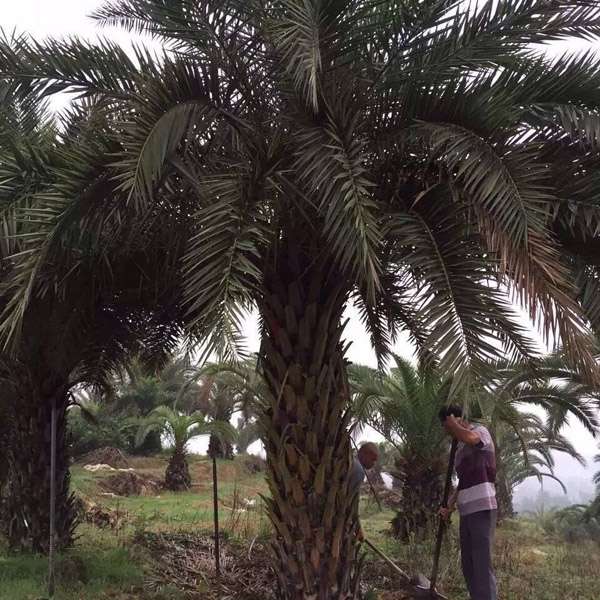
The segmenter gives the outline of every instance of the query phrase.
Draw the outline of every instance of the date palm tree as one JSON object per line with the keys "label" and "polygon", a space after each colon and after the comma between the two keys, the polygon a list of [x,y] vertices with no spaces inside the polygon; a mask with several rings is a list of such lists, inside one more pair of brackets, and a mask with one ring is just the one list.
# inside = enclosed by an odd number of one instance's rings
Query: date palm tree
{"label": "date palm tree", "polygon": [[231,443],[235,440],[235,431],[228,422],[210,421],[202,414],[198,412],[190,415],[181,414],[176,409],[166,406],[160,406],[152,411],[141,426],[137,436],[137,441],[140,445],[150,433],[156,432],[165,437],[172,447],[172,454],[165,473],[165,484],[168,489],[174,491],[184,491],[189,490],[191,484],[186,447],[189,441],[201,435],[216,435],[224,441]]}
{"label": "date palm tree", "polygon": [[[114,389],[112,400],[107,408],[114,413],[121,413],[129,417],[145,417],[156,408],[163,405],[173,406],[177,400],[182,389],[186,388],[188,379],[191,373],[191,366],[189,357],[182,355],[174,355],[158,368],[150,368],[142,361],[135,357],[121,370],[113,385]],[[162,448],[159,432],[150,432],[141,445],[135,444],[135,435],[131,438],[132,451],[136,453],[149,454],[160,452]]]}
{"label": "date palm tree", "polygon": [[544,478],[554,479],[567,494],[566,488],[560,479],[554,474],[554,453],[559,452],[569,455],[583,465],[585,461],[566,437],[547,427],[537,415],[521,412],[517,426],[504,424],[495,431],[497,470],[497,479],[496,484],[499,522],[514,515],[513,495],[517,486],[529,478],[535,477],[540,481]]}
{"label": "date palm tree", "polygon": [[[500,519],[514,515],[513,500],[514,488],[527,477],[541,477],[542,469],[552,478],[554,460],[551,452],[565,452],[582,462],[583,460],[561,433],[571,419],[575,419],[595,437],[599,431],[599,423],[597,415],[598,399],[597,387],[587,383],[578,372],[570,368],[561,353],[554,353],[541,358],[532,363],[500,364],[495,366],[495,372],[485,386],[478,391],[472,412],[482,419],[489,428],[497,447],[497,487]],[[534,407],[542,411],[542,417],[523,411]]]}
{"label": "date palm tree", "polygon": [[353,392],[353,415],[359,422],[370,426],[394,446],[396,453],[394,469],[391,474],[396,479],[401,495],[401,505],[392,523],[393,534],[406,541],[412,537],[421,538],[427,534],[441,504],[448,456],[448,439],[440,425],[438,412],[448,401],[450,382],[444,382],[438,374],[430,368],[417,368],[405,359],[395,356],[395,366],[386,375],[365,367],[350,368],[350,380]]}
{"label": "date palm tree", "polygon": [[[215,371],[212,364],[206,368],[201,368],[199,373],[194,378],[198,389],[187,405],[217,421],[230,423],[234,413],[238,410],[239,392],[235,377],[229,373]],[[233,446],[230,440],[224,440],[215,434],[211,434],[209,442],[208,454],[212,457],[233,460]]]}
{"label": "date palm tree", "polygon": [[[133,58],[112,42],[88,43],[78,39],[39,42],[28,39],[0,45],[0,74],[14,81],[21,96],[69,91],[91,98],[110,124],[116,146],[110,154],[111,176],[123,219],[110,232],[149,247],[144,225],[158,219],[185,242],[185,252],[168,254],[182,260],[187,329],[227,357],[238,355],[241,317],[246,307],[258,305],[262,319],[260,364],[270,390],[269,408],[261,415],[272,494],[267,506],[275,529],[281,599],[353,599],[359,592],[358,523],[349,489],[350,451],[343,313],[349,297],[357,303],[379,356],[384,360],[400,329],[408,329],[425,354],[437,355],[441,372],[453,374],[453,396],[466,388],[499,352],[498,339],[511,354],[528,354],[531,347],[513,318],[509,298],[516,296],[551,339],[561,341],[571,361],[590,377],[595,371],[584,314],[595,315],[600,304],[593,258],[584,251],[599,214],[595,197],[597,110],[600,106],[600,65],[592,54],[549,60],[531,47],[560,39],[598,35],[600,12],[589,0],[510,0],[457,4],[452,0],[399,2],[395,0],[112,0],[96,13],[97,21],[151,34],[165,44],[160,57],[140,48]],[[15,337],[22,307],[31,299],[30,284],[52,253],[42,240],[58,240],[75,220],[79,232],[89,230],[78,212],[80,197],[71,197],[68,210],[56,211],[19,273],[19,292],[2,317],[4,336]],[[97,203],[92,210],[97,219],[114,219],[114,203]]]}
{"label": "date palm tree", "polygon": [[[186,398],[179,397],[176,404],[180,408],[185,408],[188,412],[196,410],[216,421],[229,422],[237,412],[241,414],[240,425],[244,427],[244,434],[236,439],[239,447],[240,441],[246,447],[260,438],[257,425],[249,422],[260,410],[265,393],[265,382],[257,370],[256,359],[250,358],[244,361],[235,363],[222,362],[218,363],[208,363],[200,367],[190,370],[188,386],[184,390]],[[233,459],[233,446],[216,435],[211,435],[208,452],[211,457]]]}
{"label": "date palm tree", "polygon": [[[50,428],[52,406],[57,411],[56,548],[68,546],[72,541],[75,513],[69,488],[69,464],[66,414],[72,388],[82,384],[104,387],[115,370],[138,351],[148,362],[161,361],[172,351],[180,332],[171,276],[167,274],[169,295],[166,301],[156,280],[148,287],[148,274],[152,268],[152,254],[132,252],[128,259],[110,264],[92,238],[96,236],[101,245],[110,245],[100,229],[82,235],[73,229],[62,241],[56,257],[61,268],[49,263],[27,290],[31,300],[19,306],[14,340],[4,343],[0,352],[0,380],[2,384],[2,401],[8,412],[3,458],[6,462],[5,511],[8,517],[2,524],[11,547],[46,552],[49,538]],[[109,200],[112,193],[97,177],[110,146],[85,105],[65,116],[62,129],[44,110],[43,98],[21,103],[13,91],[4,93],[0,121],[0,214],[1,232],[0,311],[9,312],[16,308],[21,270],[31,261],[31,245],[37,245],[49,225],[75,196],[88,205]],[[69,272],[68,282],[58,283]]]}

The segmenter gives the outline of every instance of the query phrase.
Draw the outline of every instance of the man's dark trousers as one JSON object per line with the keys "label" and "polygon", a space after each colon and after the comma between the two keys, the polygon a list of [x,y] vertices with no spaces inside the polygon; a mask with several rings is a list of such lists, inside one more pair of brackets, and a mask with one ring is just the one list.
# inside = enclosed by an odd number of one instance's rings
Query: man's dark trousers
{"label": "man's dark trousers", "polygon": [[460,518],[460,539],[462,568],[469,592],[472,600],[497,600],[497,592],[496,581],[492,564],[492,550],[497,518],[497,510],[488,510],[473,513]]}

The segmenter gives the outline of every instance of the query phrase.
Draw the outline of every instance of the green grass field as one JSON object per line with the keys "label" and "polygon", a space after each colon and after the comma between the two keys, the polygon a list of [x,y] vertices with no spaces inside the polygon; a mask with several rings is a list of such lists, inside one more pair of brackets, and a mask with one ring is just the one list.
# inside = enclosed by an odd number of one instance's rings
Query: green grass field
{"label": "green grass field", "polygon": [[[77,466],[73,468],[73,486],[76,491],[97,503],[118,512],[122,525],[115,529],[101,529],[86,523],[79,525],[76,546],[58,560],[59,584],[55,598],[62,600],[170,600],[212,597],[201,591],[190,594],[171,586],[159,592],[147,590],[145,583],[148,573],[157,566],[144,546],[132,543],[139,532],[209,532],[212,525],[212,488],[209,461],[194,457],[191,467],[194,484],[192,491],[182,494],[162,493],[157,497],[112,497],[104,495],[97,484],[107,473],[90,473]],[[600,596],[600,548],[591,544],[569,545],[559,540],[548,538],[535,522],[521,519],[505,523],[498,531],[495,554],[501,600],[598,600]],[[228,537],[246,544],[255,539],[267,539],[270,531],[267,519],[261,510],[238,511],[244,498],[255,499],[267,489],[260,475],[249,476],[238,461],[220,463],[220,515],[222,527]],[[392,514],[389,510],[380,512],[372,500],[364,498],[361,504],[363,527],[367,536],[409,572],[423,571],[426,575],[430,568],[432,543],[400,544],[386,534]],[[37,600],[44,597],[47,562],[45,557],[9,555],[0,546],[0,600]],[[452,600],[467,600],[460,571],[455,524],[444,547],[441,586]],[[160,458],[134,460],[133,467],[142,474],[161,475],[166,461]],[[401,597],[389,589],[373,591],[368,598],[390,600]],[[370,570],[373,557],[369,557],[364,568]]]}

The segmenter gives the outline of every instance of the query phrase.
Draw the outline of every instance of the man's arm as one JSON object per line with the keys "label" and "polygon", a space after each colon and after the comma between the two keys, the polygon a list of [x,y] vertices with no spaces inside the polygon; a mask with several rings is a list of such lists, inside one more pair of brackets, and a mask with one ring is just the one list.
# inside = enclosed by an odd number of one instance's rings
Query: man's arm
{"label": "man's arm", "polygon": [[467,428],[463,427],[453,415],[449,415],[446,420],[447,429],[448,428],[456,439],[470,446],[476,446],[481,444],[481,438],[479,434],[474,431]]}

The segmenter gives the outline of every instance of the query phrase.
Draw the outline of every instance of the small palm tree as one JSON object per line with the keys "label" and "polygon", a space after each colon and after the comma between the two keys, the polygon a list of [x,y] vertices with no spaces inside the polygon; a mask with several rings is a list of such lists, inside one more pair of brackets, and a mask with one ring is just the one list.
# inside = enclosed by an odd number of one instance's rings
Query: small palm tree
{"label": "small palm tree", "polygon": [[215,434],[226,440],[231,441],[235,439],[235,431],[227,422],[210,421],[202,414],[198,412],[191,415],[181,414],[171,407],[161,406],[153,410],[145,420],[138,433],[137,440],[140,445],[150,432],[159,432],[161,436],[165,436],[172,447],[172,454],[165,473],[165,484],[168,490],[181,491],[189,489],[191,484],[191,479],[187,457],[186,447],[189,441],[197,436]]}
{"label": "small palm tree", "polygon": [[591,539],[595,541],[600,541],[600,496],[587,505],[573,505],[557,511],[552,515],[550,523],[552,533],[558,533],[565,537],[566,540],[573,543]]}
{"label": "small palm tree", "polygon": [[[181,390],[176,402],[177,407],[188,413],[198,411],[215,421],[230,422],[235,413],[241,413],[242,417],[238,422],[244,433],[240,441],[246,448],[259,438],[258,425],[251,421],[258,413],[266,392],[263,377],[257,372],[255,359],[251,358],[236,364],[226,362],[220,363],[211,363],[190,371],[187,385]],[[219,458],[233,459],[233,444],[212,433],[209,443],[209,455]],[[237,439],[239,451],[240,436]]]}
{"label": "small palm tree", "polygon": [[[595,436],[599,426],[596,410],[598,395],[596,388],[583,381],[580,374],[573,370],[558,352],[544,357],[533,363],[498,364],[486,386],[479,389],[473,404],[473,413],[482,419],[489,428],[497,447],[497,487],[499,507],[499,519],[513,515],[513,491],[518,484],[528,477],[554,477],[551,450],[567,453],[581,462],[582,458],[560,432],[573,417]],[[544,420],[523,410],[523,406],[536,407],[544,411]]]}
{"label": "small palm tree", "polygon": [[353,402],[355,418],[382,434],[396,448],[395,472],[392,473],[402,491],[401,507],[392,523],[394,534],[403,540],[413,536],[422,537],[427,531],[431,521],[440,505],[443,492],[443,477],[446,467],[448,443],[438,419],[438,412],[448,399],[449,385],[429,368],[416,368],[405,360],[395,356],[396,365],[387,376],[365,367],[351,368],[350,379],[354,392]]}
{"label": "small palm tree", "polygon": [[498,520],[514,515],[513,497],[516,487],[530,477],[553,479],[560,485],[564,493],[568,493],[563,483],[554,473],[554,458],[553,453],[558,452],[567,454],[584,465],[585,461],[565,437],[547,427],[537,415],[520,412],[518,420],[511,423],[502,423],[494,429],[496,448],[497,472],[496,485],[498,505]]}
{"label": "small palm tree", "polygon": [[[110,403],[109,410],[115,413],[126,415],[131,418],[139,417],[144,418],[153,410],[160,406],[173,406],[183,388],[187,388],[187,384],[190,374],[190,364],[187,356],[175,356],[169,357],[166,363],[158,368],[151,369],[136,357],[131,360],[122,371],[114,384],[114,397]],[[141,446],[136,443],[134,434],[130,444],[130,451],[139,454],[153,454],[161,451],[162,445],[159,432],[150,432]]]}

